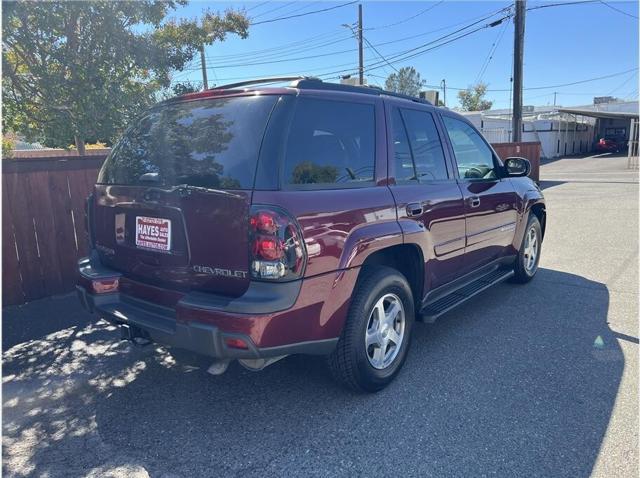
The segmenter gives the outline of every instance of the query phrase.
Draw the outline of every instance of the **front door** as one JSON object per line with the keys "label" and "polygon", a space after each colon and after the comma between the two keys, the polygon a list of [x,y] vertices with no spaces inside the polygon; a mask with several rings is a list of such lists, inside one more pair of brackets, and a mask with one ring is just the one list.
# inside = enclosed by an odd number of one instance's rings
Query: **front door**
{"label": "front door", "polygon": [[481,135],[470,123],[444,113],[441,116],[450,141],[452,152],[456,162],[458,181],[464,198],[466,226],[465,269],[468,272],[507,255],[514,238],[517,218],[517,196],[510,180],[501,178],[498,169],[500,163],[494,152]]}
{"label": "front door", "polygon": [[396,203],[398,220],[405,236],[405,242],[419,245],[425,260],[425,291],[431,290],[456,278],[463,266],[465,239],[465,222],[463,197],[452,170],[452,163],[448,162],[443,145],[442,131],[438,130],[434,115],[428,109],[418,106],[414,108],[390,106],[391,123],[388,127],[389,149],[389,167],[390,187]]}

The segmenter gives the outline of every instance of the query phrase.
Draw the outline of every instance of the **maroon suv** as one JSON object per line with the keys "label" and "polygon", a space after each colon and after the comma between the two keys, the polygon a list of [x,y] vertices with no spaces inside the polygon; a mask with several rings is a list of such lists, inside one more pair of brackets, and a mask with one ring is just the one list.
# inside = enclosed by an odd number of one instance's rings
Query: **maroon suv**
{"label": "maroon suv", "polygon": [[125,338],[163,343],[215,358],[212,371],[223,372],[230,360],[235,359],[255,370],[289,354],[325,354],[335,376],[356,390],[377,391],[389,383],[399,371],[407,355],[414,320],[431,321],[477,293],[508,278],[527,283],[536,273],[545,226],[545,203],[539,187],[527,177],[530,167],[527,159],[509,158],[503,163],[475,127],[458,114],[417,99],[373,88],[331,84],[312,78],[300,78],[283,88],[251,87],[267,80],[242,83],[182,96],[156,105],[127,131],[106,160],[86,206],[91,256],[80,261],[79,296],[87,309],[119,325]]}

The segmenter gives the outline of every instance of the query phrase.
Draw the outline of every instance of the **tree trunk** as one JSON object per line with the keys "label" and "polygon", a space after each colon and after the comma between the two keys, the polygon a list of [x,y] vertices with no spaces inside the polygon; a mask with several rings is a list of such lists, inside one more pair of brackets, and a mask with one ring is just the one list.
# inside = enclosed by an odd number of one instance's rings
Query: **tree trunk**
{"label": "tree trunk", "polygon": [[75,143],[78,153],[79,156],[84,156],[86,153],[85,145],[85,141],[79,137],[80,136],[74,135]]}

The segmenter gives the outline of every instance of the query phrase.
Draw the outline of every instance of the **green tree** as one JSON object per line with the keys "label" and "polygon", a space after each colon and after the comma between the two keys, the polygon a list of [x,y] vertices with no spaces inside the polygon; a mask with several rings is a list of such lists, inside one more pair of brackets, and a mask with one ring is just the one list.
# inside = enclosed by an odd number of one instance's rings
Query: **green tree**
{"label": "green tree", "polygon": [[170,91],[166,95],[167,98],[174,96],[184,95],[185,94],[197,92],[200,88],[195,84],[189,81],[184,82],[178,82],[172,86]]}
{"label": "green tree", "polygon": [[466,90],[462,90],[458,92],[458,99],[463,111],[482,111],[491,109],[493,102],[485,99],[484,98],[487,88],[487,84],[481,82],[470,87]]}
{"label": "green tree", "polygon": [[338,177],[338,169],[333,166],[324,166],[318,165],[310,161],[304,161],[296,165],[292,172],[291,183],[294,184],[305,184],[328,183],[335,183]]}
{"label": "green tree", "polygon": [[129,122],[158,98],[161,91],[169,88],[171,71],[182,69],[198,52],[201,45],[224,40],[228,33],[235,33],[246,39],[249,23],[244,12],[229,10],[222,14],[205,11],[200,20],[169,20],[166,16],[181,5],[186,4],[186,0],[159,0],[119,1],[98,0],[77,2],[67,1],[45,2],[23,1],[3,3],[3,69],[2,96],[4,108],[3,129],[22,133],[29,141],[38,140],[50,147],[66,147],[74,142],[80,154],[84,154],[85,142],[103,141],[111,144]]}
{"label": "green tree", "polygon": [[2,138],[2,159],[8,159],[14,157],[14,152],[15,144],[17,140],[15,133],[7,132],[3,131]]}
{"label": "green tree", "polygon": [[402,67],[399,71],[388,76],[385,82],[385,89],[394,92],[417,97],[424,86],[426,82],[422,80],[420,74],[412,67]]}

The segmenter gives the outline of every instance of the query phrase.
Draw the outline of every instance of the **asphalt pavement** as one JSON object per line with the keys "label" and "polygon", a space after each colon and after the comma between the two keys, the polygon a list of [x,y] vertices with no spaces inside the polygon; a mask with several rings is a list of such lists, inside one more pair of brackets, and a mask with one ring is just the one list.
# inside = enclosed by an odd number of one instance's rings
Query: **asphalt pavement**
{"label": "asphalt pavement", "polygon": [[320,358],[289,357],[256,374],[235,364],[221,377],[207,375],[204,361],[157,346],[139,348],[117,340],[119,333],[105,322],[96,322],[80,308],[73,295],[47,299],[3,310],[3,476],[91,477],[300,476],[448,476],[635,477],[638,472],[638,172],[626,170],[626,158],[568,158],[543,164],[541,174],[548,210],[548,224],[538,276],[528,285],[501,284],[431,324],[418,324],[407,363],[395,382],[376,395],[356,395],[333,383]]}

